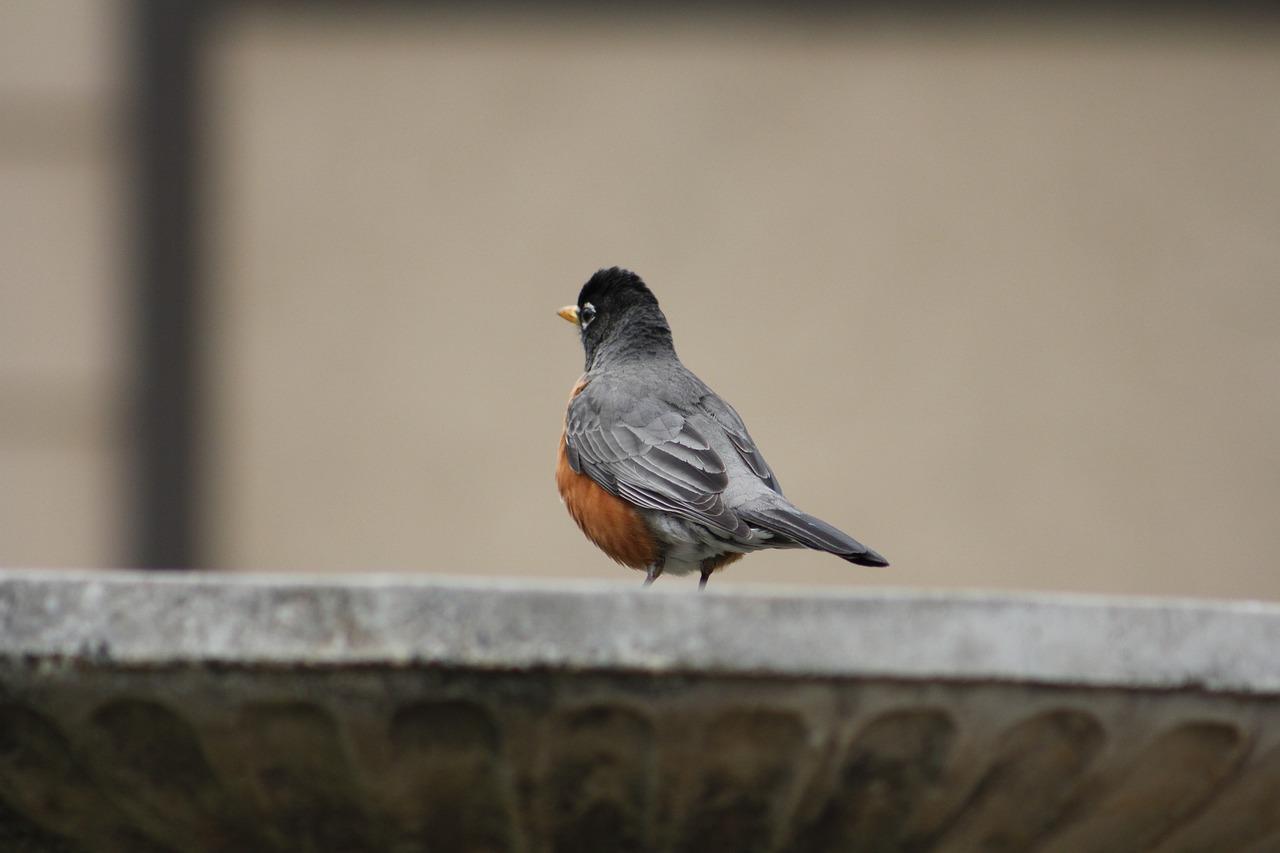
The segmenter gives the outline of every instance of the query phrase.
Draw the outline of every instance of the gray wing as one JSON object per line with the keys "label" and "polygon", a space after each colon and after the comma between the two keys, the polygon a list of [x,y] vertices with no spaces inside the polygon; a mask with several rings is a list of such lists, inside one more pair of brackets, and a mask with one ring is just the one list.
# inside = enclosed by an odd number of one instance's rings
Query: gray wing
{"label": "gray wing", "polygon": [[774,491],[782,495],[779,482],[752,439],[739,415],[727,402],[708,389],[706,393],[699,401],[699,406],[720,425],[752,472]]}
{"label": "gray wing", "polygon": [[566,425],[566,457],[573,470],[587,475],[609,492],[640,507],[669,512],[697,522],[725,536],[749,537],[750,527],[724,505],[723,493],[729,482],[724,462],[704,437],[680,412],[649,399],[637,399],[591,382],[570,404]]}

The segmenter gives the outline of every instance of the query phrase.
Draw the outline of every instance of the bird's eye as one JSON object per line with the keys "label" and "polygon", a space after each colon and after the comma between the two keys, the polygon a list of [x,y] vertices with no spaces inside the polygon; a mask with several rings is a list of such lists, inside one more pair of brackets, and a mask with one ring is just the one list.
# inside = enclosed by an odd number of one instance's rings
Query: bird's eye
{"label": "bird's eye", "polygon": [[585,303],[579,312],[580,325],[584,330],[596,316],[596,310],[591,303]]}

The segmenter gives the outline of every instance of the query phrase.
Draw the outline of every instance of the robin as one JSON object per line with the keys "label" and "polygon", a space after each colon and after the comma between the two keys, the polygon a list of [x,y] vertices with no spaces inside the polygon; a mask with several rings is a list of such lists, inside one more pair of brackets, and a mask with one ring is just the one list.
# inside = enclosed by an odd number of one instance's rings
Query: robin
{"label": "robin", "polygon": [[675,352],[670,327],[652,292],[636,274],[616,267],[599,271],[583,286],[576,303],[560,310],[558,315],[578,326],[585,351],[585,371],[571,392],[556,468],[557,488],[571,516],[588,538],[616,562],[646,572],[646,588],[663,572],[678,575],[700,572],[700,590],[713,572],[753,551],[768,548],[807,548],[826,552],[863,566],[888,566],[885,558],[832,526],[798,509],[784,497],[778,482],[735,410],[681,363]]}

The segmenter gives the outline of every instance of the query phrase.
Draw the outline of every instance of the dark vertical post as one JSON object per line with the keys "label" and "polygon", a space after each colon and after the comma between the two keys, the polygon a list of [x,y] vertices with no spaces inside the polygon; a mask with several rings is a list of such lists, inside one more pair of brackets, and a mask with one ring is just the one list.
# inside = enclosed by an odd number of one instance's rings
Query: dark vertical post
{"label": "dark vertical post", "polygon": [[203,5],[197,0],[135,0],[131,118],[132,173],[137,230],[134,240],[133,283],[136,289],[133,337],[136,370],[129,426],[132,439],[132,563],[144,568],[189,568],[199,564],[199,410],[201,389],[199,363],[199,138],[197,124],[200,117],[199,32]]}

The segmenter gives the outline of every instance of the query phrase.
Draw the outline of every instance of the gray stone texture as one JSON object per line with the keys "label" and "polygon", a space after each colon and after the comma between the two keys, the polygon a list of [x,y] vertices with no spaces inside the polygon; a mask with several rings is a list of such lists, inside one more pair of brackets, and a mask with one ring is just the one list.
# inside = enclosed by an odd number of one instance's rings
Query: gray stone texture
{"label": "gray stone texture", "polygon": [[823,851],[1260,851],[1280,848],[1280,608],[1269,605],[889,592],[814,596],[712,588],[708,594],[596,584],[477,583],[384,576],[328,577],[11,572],[0,574],[0,850],[29,851]]}

